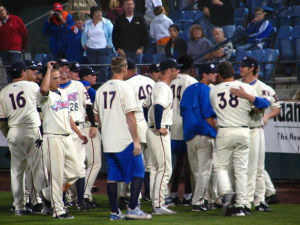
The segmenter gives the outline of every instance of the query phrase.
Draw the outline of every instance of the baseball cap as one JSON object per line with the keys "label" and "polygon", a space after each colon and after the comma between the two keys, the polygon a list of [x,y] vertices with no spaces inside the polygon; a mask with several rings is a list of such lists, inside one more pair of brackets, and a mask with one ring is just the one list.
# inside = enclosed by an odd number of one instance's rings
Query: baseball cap
{"label": "baseball cap", "polygon": [[31,60],[25,60],[26,69],[37,70],[38,70],[38,67],[35,61]]}
{"label": "baseball cap", "polygon": [[176,60],[172,58],[170,58],[163,60],[160,64],[160,70],[162,71],[166,70],[170,68],[176,68],[178,69],[182,67],[183,66],[182,64],[178,64]]}
{"label": "baseball cap", "polygon": [[70,71],[75,72],[79,72],[80,66],[81,65],[77,62],[75,61],[71,61],[73,62],[70,62]]}
{"label": "baseball cap", "polygon": [[26,70],[26,64],[22,61],[16,61],[18,62],[14,62],[11,66],[10,71],[12,76],[13,75],[19,74],[23,71],[21,70]]}
{"label": "baseball cap", "polygon": [[150,74],[152,72],[159,72],[160,70],[160,65],[158,64],[153,64],[149,66],[149,70]]}
{"label": "baseball cap", "polygon": [[81,80],[84,76],[91,75],[97,75],[96,71],[94,71],[91,67],[87,66],[82,66],[84,67],[80,67],[79,72],[79,76]]}
{"label": "baseball cap", "polygon": [[256,59],[252,57],[248,56],[245,56],[242,60],[241,68],[242,67],[254,67],[256,70],[258,67],[258,63]]}
{"label": "baseball cap", "polygon": [[63,66],[66,65],[70,67],[70,63],[66,60],[68,59],[61,59],[57,60],[57,62],[59,66]]}
{"label": "baseball cap", "polygon": [[37,70],[40,72],[38,73],[42,73],[43,69],[43,65],[42,62],[37,62],[36,64],[37,66]]}
{"label": "baseball cap", "polygon": [[127,69],[130,70],[136,69],[136,64],[134,60],[130,58],[127,58],[127,67],[128,65]]}
{"label": "baseball cap", "polygon": [[62,4],[58,3],[55,3],[53,6],[53,11],[63,11],[63,7]]}
{"label": "baseball cap", "polygon": [[200,66],[199,69],[199,74],[206,73],[206,74],[213,73],[217,72],[217,69],[215,65],[213,64],[204,64]]}

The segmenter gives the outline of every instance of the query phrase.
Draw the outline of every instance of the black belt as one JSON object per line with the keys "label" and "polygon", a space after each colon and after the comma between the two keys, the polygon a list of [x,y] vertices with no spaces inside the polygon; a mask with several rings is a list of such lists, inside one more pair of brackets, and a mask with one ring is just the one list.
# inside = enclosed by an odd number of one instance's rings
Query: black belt
{"label": "black belt", "polygon": [[262,128],[264,126],[260,126],[258,127],[250,127],[250,129]]}
{"label": "black belt", "polygon": [[[165,126],[161,128],[165,128],[169,129],[170,126],[168,125]],[[156,127],[153,125],[149,127],[152,129],[154,129]]]}
{"label": "black belt", "polygon": [[220,126],[217,128],[250,128],[248,126],[244,126],[236,127],[230,127],[232,126],[226,127]]}

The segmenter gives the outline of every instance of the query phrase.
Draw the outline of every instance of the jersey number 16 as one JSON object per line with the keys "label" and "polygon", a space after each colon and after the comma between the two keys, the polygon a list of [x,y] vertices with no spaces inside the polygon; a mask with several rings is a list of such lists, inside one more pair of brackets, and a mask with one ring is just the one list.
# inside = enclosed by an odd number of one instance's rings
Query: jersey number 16
{"label": "jersey number 16", "polygon": [[9,98],[10,97],[13,109],[16,110],[18,105],[19,108],[23,108],[26,104],[26,100],[22,95],[25,93],[22,91],[18,93],[16,97],[16,100],[13,93],[9,94]]}

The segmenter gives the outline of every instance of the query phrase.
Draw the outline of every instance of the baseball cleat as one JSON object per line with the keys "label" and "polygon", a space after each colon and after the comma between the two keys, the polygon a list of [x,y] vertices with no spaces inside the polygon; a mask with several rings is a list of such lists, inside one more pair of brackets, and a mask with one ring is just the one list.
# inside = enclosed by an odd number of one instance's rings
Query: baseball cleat
{"label": "baseball cleat", "polygon": [[32,210],[30,209],[26,209],[24,210],[15,210],[15,215],[19,216],[24,215],[28,215],[32,213]]}
{"label": "baseball cleat", "polygon": [[170,207],[175,206],[175,204],[172,199],[171,197],[167,197],[166,199],[165,197],[165,207]]}
{"label": "baseball cleat", "polygon": [[133,209],[128,208],[126,213],[125,218],[127,220],[147,220],[152,219],[152,215],[144,212],[138,207],[136,207],[136,208],[132,210]]}
{"label": "baseball cleat", "polygon": [[74,216],[71,216],[67,213],[66,213],[56,216],[56,218],[61,219],[66,219],[67,220],[74,219]]}
{"label": "baseball cleat", "polygon": [[188,200],[184,198],[182,202],[183,205],[186,206],[191,206],[192,204],[192,198],[191,198]]}
{"label": "baseball cleat", "polygon": [[223,210],[224,216],[232,216],[232,212],[234,201],[235,203],[235,198],[236,194],[233,192],[226,194],[224,197]]}
{"label": "baseball cleat", "polygon": [[152,215],[162,215],[167,214],[171,215],[172,214],[176,214],[176,212],[171,210],[164,206],[160,207],[157,207],[153,208]]}
{"label": "baseball cleat", "polygon": [[265,203],[261,202],[260,205],[255,207],[255,210],[259,212],[272,212],[272,211],[269,207],[267,203]]}
{"label": "baseball cleat", "polygon": [[246,215],[251,215],[252,213],[251,214],[251,209],[245,206],[244,209],[245,216]]}
{"label": "baseball cleat", "polygon": [[266,197],[266,203],[271,204],[277,204],[279,201],[277,194],[273,194],[273,195]]}
{"label": "baseball cleat", "polygon": [[244,208],[242,207],[234,207],[233,210],[233,214],[231,215],[238,216],[245,216]]}
{"label": "baseball cleat", "polygon": [[203,204],[199,205],[193,205],[192,207],[192,211],[197,212],[203,211],[207,211],[207,207]]}
{"label": "baseball cleat", "polygon": [[110,220],[113,220],[111,221],[116,220],[120,220],[124,219],[124,217],[121,211],[120,210],[119,208],[118,210],[119,212],[118,213],[112,212],[110,214]]}

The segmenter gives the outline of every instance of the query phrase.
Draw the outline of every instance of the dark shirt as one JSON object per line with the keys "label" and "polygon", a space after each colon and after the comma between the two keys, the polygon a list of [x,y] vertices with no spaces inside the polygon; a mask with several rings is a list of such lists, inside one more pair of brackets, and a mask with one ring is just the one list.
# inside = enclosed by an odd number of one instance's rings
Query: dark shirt
{"label": "dark shirt", "polygon": [[[176,59],[180,56],[186,54],[187,50],[187,45],[185,40],[180,38],[176,38],[174,42],[172,39],[170,39],[165,48],[165,51],[167,58],[172,58]],[[173,55],[171,50],[172,46],[173,42],[174,44],[174,46]]]}
{"label": "dark shirt", "polygon": [[113,44],[116,50],[120,48],[130,52],[134,52],[138,49],[142,47],[146,48],[148,44],[148,29],[147,25],[142,17],[135,15],[134,16],[130,24],[125,15],[120,15],[116,20],[114,25],[113,34]]}

